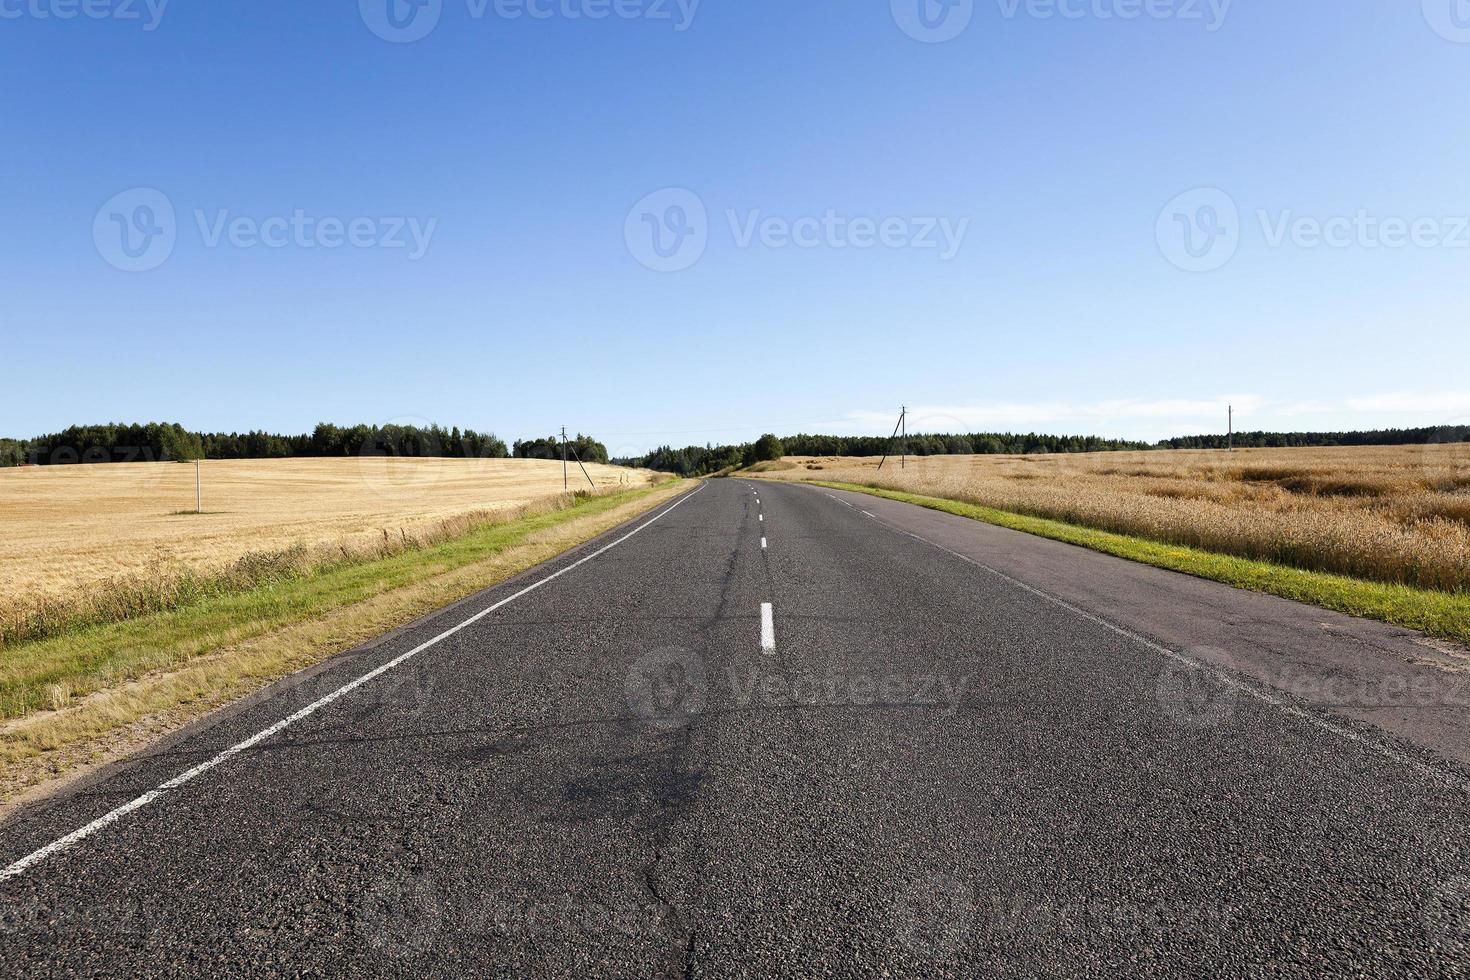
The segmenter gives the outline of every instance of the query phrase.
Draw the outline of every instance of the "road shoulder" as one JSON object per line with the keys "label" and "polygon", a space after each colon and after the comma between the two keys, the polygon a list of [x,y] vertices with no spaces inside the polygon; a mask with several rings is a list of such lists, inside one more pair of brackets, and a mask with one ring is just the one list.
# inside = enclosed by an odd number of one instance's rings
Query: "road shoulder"
{"label": "road shoulder", "polygon": [[873,495],[808,486],[806,492],[825,493],[873,514],[878,521],[944,548],[1168,648],[1287,693],[1317,709],[1372,726],[1461,764],[1470,762],[1470,650],[1410,630],[1122,559],[1076,546]]}

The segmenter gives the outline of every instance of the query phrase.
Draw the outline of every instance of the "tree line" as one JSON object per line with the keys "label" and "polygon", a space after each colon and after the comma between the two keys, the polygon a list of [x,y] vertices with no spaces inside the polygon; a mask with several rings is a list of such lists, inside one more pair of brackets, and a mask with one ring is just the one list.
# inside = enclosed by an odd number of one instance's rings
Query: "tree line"
{"label": "tree line", "polygon": [[[514,458],[559,460],[563,458],[561,438],[556,435],[545,438],[515,441],[513,449]],[[578,433],[575,438],[565,441],[570,453],[575,453],[575,457],[569,454],[567,458],[579,458],[582,462],[609,463],[608,451],[605,445],[588,436]]]}
{"label": "tree line", "polygon": [[[280,435],[260,431],[221,433],[190,432],[177,423],[114,424],[75,426],[28,440],[0,438],[0,466],[208,459],[255,459],[373,455],[420,457],[561,459],[562,446],[559,436],[516,441],[512,448],[493,434],[438,426],[370,425],[340,426],[321,422],[310,434]],[[1153,443],[1096,437],[1023,433],[918,434],[900,437],[799,434],[781,439],[770,433],[751,443],[674,448],[666,444],[643,456],[619,458],[610,462],[694,477],[789,456],[876,456],[902,450],[911,455],[1074,453],[1133,450],[1227,448],[1227,435],[1211,434],[1177,437]],[[1470,442],[1470,425],[1363,431],[1277,433],[1261,431],[1234,434],[1236,448],[1272,448],[1403,445]],[[606,445],[581,432],[567,444],[583,462],[609,463]]]}
{"label": "tree line", "polygon": [[[1470,425],[1363,431],[1278,433],[1259,431],[1233,434],[1233,444],[1237,448],[1280,448],[1354,446],[1383,446],[1470,442]],[[1223,449],[1232,443],[1227,435],[1199,435],[1161,440],[1157,448],[1176,449]]]}
{"label": "tree line", "polygon": [[[1009,455],[1177,449],[1227,449],[1228,438],[1225,434],[1178,437],[1152,443],[1090,436],[1053,435],[1038,433],[972,433],[968,434],[911,434],[906,437],[803,435],[784,437],[762,436],[784,450],[773,457],[758,452],[759,443],[717,446],[659,447],[645,456],[619,459],[618,463],[689,476],[700,476],[785,455],[806,456],[877,456],[904,451],[913,456],[944,455]],[[1273,448],[1396,445],[1470,442],[1470,426],[1440,426],[1423,428],[1314,433],[1235,433],[1233,445],[1238,448]]]}
{"label": "tree line", "polygon": [[116,424],[77,426],[28,440],[0,440],[0,466],[126,462],[177,461],[200,459],[261,459],[307,457],[388,456],[468,458],[505,458],[510,454],[505,442],[492,434],[456,427],[397,425],[359,425],[344,427],[322,422],[310,434],[281,435],[260,431],[221,433],[192,433],[176,423]]}
{"label": "tree line", "polygon": [[754,443],[720,446],[689,446],[682,449],[675,449],[667,445],[656,449],[643,457],[621,458],[613,461],[622,465],[634,466],[685,476],[700,476],[729,469],[747,467],[759,462],[779,459],[791,451],[781,440],[772,434],[765,434]]}

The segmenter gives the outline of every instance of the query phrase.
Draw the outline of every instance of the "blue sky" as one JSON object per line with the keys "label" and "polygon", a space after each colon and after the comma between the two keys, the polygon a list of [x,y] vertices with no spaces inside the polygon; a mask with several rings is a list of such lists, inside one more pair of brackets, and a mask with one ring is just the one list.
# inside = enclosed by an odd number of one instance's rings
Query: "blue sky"
{"label": "blue sky", "polygon": [[[1355,3],[1182,0],[865,0],[431,0],[419,11],[398,0],[311,2],[108,0],[81,0],[0,0],[0,117],[8,151],[0,159],[0,323],[8,365],[0,395],[0,433],[23,436],[91,420],[176,420],[196,429],[308,430],[316,421],[434,420],[523,437],[567,427],[596,434],[615,450],[754,437],[762,431],[886,432],[901,402],[923,429],[1034,429],[1149,438],[1218,429],[1232,400],[1245,428],[1383,427],[1469,420],[1470,140],[1463,122],[1470,56],[1470,8],[1460,0]],[[655,227],[670,258],[650,249]]]}

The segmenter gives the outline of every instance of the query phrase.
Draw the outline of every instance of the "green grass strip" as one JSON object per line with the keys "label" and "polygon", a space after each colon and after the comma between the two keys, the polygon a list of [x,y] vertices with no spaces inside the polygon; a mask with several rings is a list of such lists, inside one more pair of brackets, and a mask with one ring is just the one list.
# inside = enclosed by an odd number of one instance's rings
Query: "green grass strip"
{"label": "green grass strip", "polygon": [[181,665],[226,643],[236,643],[483,560],[525,541],[533,534],[576,519],[601,514],[652,493],[658,486],[585,499],[567,508],[503,523],[487,523],[461,537],[388,557],[341,565],[236,593],[213,596],[167,611],[97,626],[0,650],[0,719],[18,718],[47,704],[49,684],[65,684],[73,697],[84,695],[140,677],[153,670]]}
{"label": "green grass strip", "polygon": [[1150,540],[963,502],[855,484],[825,481],[803,481],[813,485],[862,493],[913,504],[1190,575],[1420,631],[1432,636],[1470,645],[1470,594],[1433,591],[1300,569]]}

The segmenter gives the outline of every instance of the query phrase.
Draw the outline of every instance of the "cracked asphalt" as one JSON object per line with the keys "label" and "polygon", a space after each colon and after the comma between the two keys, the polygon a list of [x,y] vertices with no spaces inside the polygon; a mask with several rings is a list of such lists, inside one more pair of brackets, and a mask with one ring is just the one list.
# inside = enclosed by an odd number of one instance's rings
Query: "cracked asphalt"
{"label": "cracked asphalt", "polygon": [[[901,505],[802,486],[711,480],[639,532],[201,774],[0,882],[0,972],[7,976],[1161,976],[1470,976],[1470,808],[1454,706],[1358,710],[1273,687],[1262,664],[1326,671],[1341,631],[1362,633],[1351,657],[1355,673],[1439,670],[1390,655],[1406,637],[1344,619],[1324,641],[1319,611],[1230,590]],[[0,824],[0,865],[20,860],[627,533],[648,518],[288,683]],[[760,605],[774,606],[775,652],[760,649]],[[1177,658],[1193,629],[1212,646]]]}

